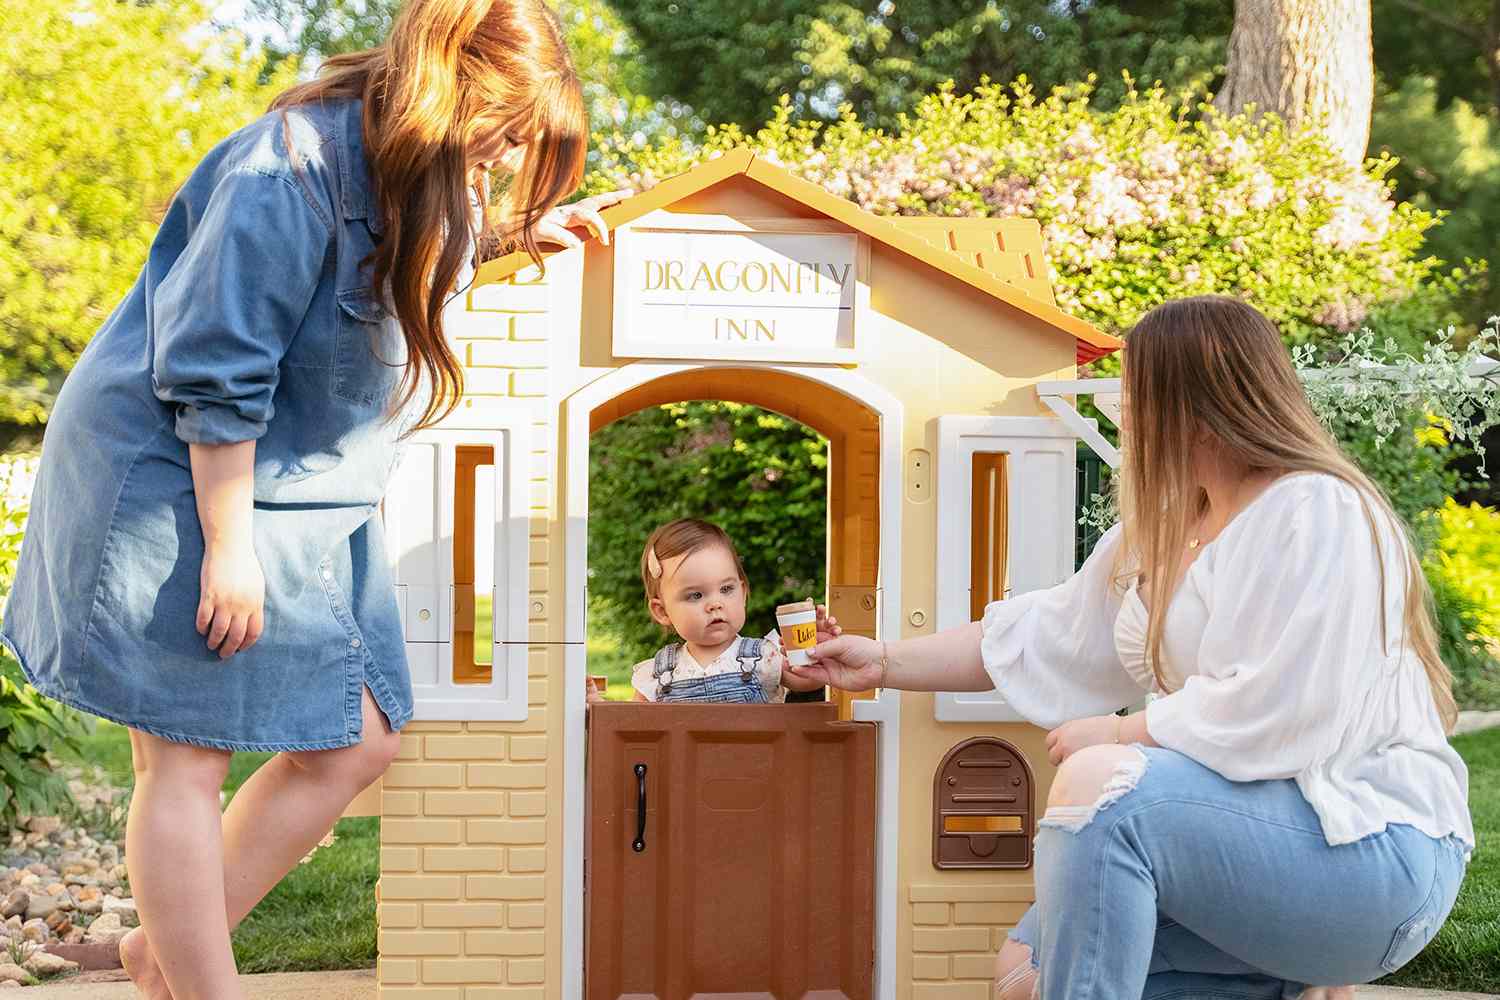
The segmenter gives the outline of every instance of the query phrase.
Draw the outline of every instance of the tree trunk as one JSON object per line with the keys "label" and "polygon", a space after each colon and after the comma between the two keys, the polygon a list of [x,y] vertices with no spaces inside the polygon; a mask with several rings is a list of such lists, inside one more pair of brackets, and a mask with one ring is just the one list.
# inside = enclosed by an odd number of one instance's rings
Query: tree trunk
{"label": "tree trunk", "polygon": [[1330,144],[1354,165],[1363,160],[1368,142],[1373,94],[1373,65],[1370,0],[1236,0],[1225,83],[1213,103],[1223,112],[1236,114],[1252,103],[1258,112],[1275,112],[1293,125],[1322,120]]}
{"label": "tree trunk", "polygon": [[1500,0],[1495,0],[1491,13],[1487,31],[1481,43],[1485,46],[1485,61],[1489,72],[1493,95],[1493,104],[1490,115],[1500,115]]}

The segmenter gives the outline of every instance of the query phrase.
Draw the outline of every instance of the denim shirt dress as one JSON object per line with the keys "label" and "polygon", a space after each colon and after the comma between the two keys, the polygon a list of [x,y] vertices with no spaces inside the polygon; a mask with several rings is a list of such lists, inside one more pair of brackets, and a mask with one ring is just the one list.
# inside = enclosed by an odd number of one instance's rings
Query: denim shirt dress
{"label": "denim shirt dress", "polygon": [[[64,383],[50,417],[15,581],[0,633],[33,685],[52,699],[170,740],[229,750],[311,750],[344,747],[361,740],[363,689],[367,686],[393,729],[411,719],[413,703],[399,615],[377,510],[414,408],[390,419],[387,405],[401,378],[405,347],[394,313],[372,293],[367,258],[383,232],[363,149],[360,101],[339,101],[272,112],[220,142],[196,168],[170,205],[137,282],[90,342]],[[255,645],[223,662],[195,629],[204,546],[191,475],[188,443],[236,443],[255,439],[253,544],[265,577],[264,633]]]}

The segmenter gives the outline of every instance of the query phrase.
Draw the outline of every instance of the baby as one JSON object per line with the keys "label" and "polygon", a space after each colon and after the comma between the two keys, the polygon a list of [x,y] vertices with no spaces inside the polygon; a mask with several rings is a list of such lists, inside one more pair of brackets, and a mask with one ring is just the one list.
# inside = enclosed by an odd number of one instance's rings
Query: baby
{"label": "baby", "polygon": [[[763,638],[742,637],[749,588],[739,556],[727,534],[718,526],[696,519],[680,519],[657,528],[648,539],[641,560],[641,574],[652,619],[675,632],[682,641],[670,644],[634,668],[632,679],[636,701],[661,702],[771,703],[784,701],[787,690],[808,691],[820,689],[823,684],[782,672],[787,660],[780,637],[774,630]],[[817,610],[818,640],[828,640],[842,631],[821,605]]]}

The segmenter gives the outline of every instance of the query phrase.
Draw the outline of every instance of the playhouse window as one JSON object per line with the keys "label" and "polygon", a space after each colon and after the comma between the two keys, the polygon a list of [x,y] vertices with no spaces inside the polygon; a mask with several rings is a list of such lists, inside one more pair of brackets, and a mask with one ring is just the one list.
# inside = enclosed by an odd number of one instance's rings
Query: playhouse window
{"label": "playhouse window", "polygon": [[494,655],[493,566],[495,514],[495,456],[493,446],[460,445],[455,450],[454,527],[453,552],[453,619],[452,623],[453,679],[454,683],[487,683],[490,679]]}
{"label": "playhouse window", "polygon": [[987,605],[1004,597],[1006,592],[1008,544],[1008,501],[1007,456],[1004,452],[975,452],[971,457],[970,596],[970,620],[981,620]]}

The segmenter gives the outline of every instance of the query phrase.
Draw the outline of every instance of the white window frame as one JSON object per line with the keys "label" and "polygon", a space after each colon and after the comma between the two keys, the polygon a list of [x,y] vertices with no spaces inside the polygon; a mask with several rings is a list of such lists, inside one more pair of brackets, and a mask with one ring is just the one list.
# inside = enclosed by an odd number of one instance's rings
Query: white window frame
{"label": "white window frame", "polygon": [[[412,673],[416,721],[523,721],[528,715],[528,637],[530,413],[526,411],[486,411],[484,429],[466,429],[443,425],[418,432],[409,439],[385,500],[385,520],[391,565],[406,638],[406,649]],[[453,554],[456,451],[459,446],[491,447],[494,455],[493,647],[492,674],[488,684],[453,682],[452,616],[454,603]],[[436,571],[429,580],[400,569],[401,555],[417,545],[436,545],[438,554]],[[420,474],[414,478],[408,464],[430,448],[436,448],[436,474],[430,482]],[[422,515],[423,507],[403,502],[412,489],[433,490],[430,518]],[[419,605],[429,605],[430,617],[422,622],[417,617]],[[436,683],[417,682],[435,676]]]}
{"label": "white window frame", "polygon": [[[1076,435],[1064,422],[1046,417],[943,416],[938,418],[938,501],[942,509],[969,511],[972,497],[972,458],[977,452],[1006,454],[1008,596],[1056,585],[1072,574],[1075,548],[1073,527],[1076,502]],[[939,519],[936,558],[937,601],[936,628],[940,631],[970,622],[972,515]],[[935,695],[934,717],[941,722],[1010,722],[1025,721],[996,690],[980,692],[940,692]],[[1042,468],[1049,457],[1054,468]]]}

